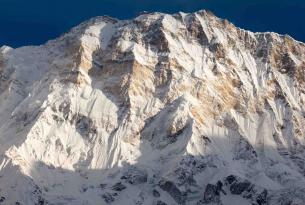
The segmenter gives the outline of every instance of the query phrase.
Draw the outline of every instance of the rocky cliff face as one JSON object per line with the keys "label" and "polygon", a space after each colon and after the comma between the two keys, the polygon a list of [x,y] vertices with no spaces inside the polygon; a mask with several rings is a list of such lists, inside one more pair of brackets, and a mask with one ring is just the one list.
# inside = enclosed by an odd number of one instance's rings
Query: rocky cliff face
{"label": "rocky cliff face", "polygon": [[254,33],[240,29],[206,11],[201,11],[191,14],[179,13],[172,15],[158,13],[144,14],[132,20],[121,21],[107,17],[96,17],[74,28],[68,33],[41,46],[31,46],[14,49],[2,46],[0,55],[0,204],[66,204],[81,205],[110,204],[163,205],[167,204],[260,205],[278,205],[305,204],[305,85],[305,44],[274,33]]}

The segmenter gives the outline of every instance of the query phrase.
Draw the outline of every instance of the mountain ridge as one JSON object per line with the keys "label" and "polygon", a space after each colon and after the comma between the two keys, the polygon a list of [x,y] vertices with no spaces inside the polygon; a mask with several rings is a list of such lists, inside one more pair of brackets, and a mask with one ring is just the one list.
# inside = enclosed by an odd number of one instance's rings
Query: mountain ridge
{"label": "mountain ridge", "polygon": [[131,20],[118,20],[107,17],[96,17],[81,24],[62,36],[43,45],[17,48],[0,47],[0,109],[1,113],[0,124],[0,172],[2,176],[0,186],[4,204],[94,204],[229,204],[305,204],[303,193],[305,189],[305,152],[304,127],[305,123],[304,100],[305,45],[289,37],[271,33],[255,33],[237,28],[229,22],[218,18],[209,12],[203,10],[188,14],[182,12],[171,15],[160,13],[143,14]]}

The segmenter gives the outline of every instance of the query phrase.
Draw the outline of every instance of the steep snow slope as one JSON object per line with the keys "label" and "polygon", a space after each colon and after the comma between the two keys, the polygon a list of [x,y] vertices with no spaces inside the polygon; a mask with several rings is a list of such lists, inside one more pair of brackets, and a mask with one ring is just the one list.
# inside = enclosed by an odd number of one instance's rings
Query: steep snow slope
{"label": "steep snow slope", "polygon": [[216,204],[231,205],[240,204],[271,205],[305,204],[305,114],[304,110],[305,90],[305,45],[290,38],[273,33],[254,33],[240,29],[206,11],[200,11],[192,14],[180,13],[170,15],[159,13],[144,14],[132,20],[121,21],[107,17],[98,17],[83,23],[57,39],[40,46],[24,47],[16,49],[1,47],[0,55],[0,204],[71,204],[75,205],[116,204],[158,205],[185,204]]}

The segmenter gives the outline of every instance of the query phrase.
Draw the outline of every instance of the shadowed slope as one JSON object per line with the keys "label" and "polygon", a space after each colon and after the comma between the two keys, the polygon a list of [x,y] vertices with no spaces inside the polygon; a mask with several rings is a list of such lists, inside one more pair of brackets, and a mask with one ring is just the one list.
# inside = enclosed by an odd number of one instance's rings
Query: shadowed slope
{"label": "shadowed slope", "polygon": [[[9,204],[17,201],[27,205],[31,201],[53,204],[99,204],[104,203],[123,204],[237,204],[278,204],[301,203],[305,200],[301,193],[305,189],[304,144],[304,65],[305,45],[286,36],[282,36],[272,33],[253,33],[238,28],[206,11],[201,11],[191,14],[179,13],[172,15],[156,13],[142,15],[132,20],[120,21],[107,17],[97,17],[82,24],[61,37],[39,47],[26,47],[13,50],[1,48],[0,69],[2,80],[0,86],[2,116],[1,135],[1,193]],[[10,181],[11,173],[19,172],[16,181]]]}

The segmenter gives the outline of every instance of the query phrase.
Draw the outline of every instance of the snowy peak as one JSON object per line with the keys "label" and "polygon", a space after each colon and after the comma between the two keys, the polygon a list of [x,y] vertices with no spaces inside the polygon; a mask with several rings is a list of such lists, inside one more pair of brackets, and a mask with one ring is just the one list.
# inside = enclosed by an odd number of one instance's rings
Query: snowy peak
{"label": "snowy peak", "polygon": [[238,28],[231,23],[215,16],[210,12],[204,10],[193,13],[179,13],[171,15],[160,13],[147,13],[130,20],[119,20],[108,17],[96,17],[81,24],[62,36],[43,45],[17,48],[0,47],[0,170],[0,202],[7,204],[132,204],[154,205],[177,204],[215,204],[219,205],[248,204],[303,204],[305,187],[305,127],[304,101],[305,97],[305,45],[289,37],[271,33],[255,33]]}

